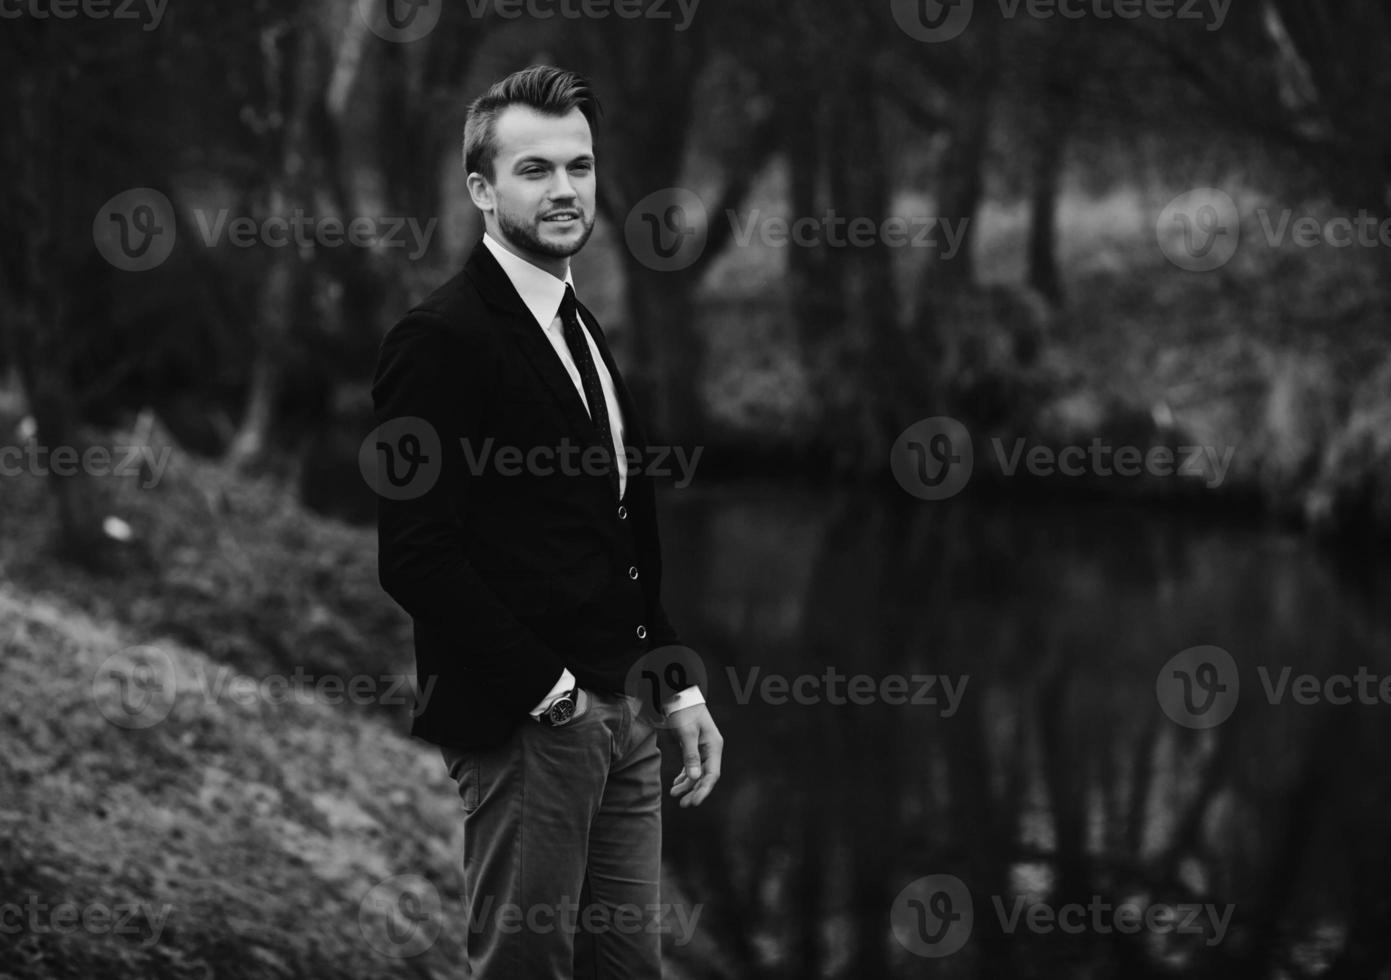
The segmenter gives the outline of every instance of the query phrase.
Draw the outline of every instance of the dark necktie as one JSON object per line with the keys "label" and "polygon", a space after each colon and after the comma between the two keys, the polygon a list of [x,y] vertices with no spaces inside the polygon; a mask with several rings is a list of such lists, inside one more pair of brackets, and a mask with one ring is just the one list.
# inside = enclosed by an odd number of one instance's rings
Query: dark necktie
{"label": "dark necktie", "polygon": [[613,438],[607,406],[598,373],[586,338],[585,331],[579,320],[576,298],[572,287],[568,283],[560,308],[560,315],[564,330],[564,338],[579,372],[590,416],[600,437],[600,444],[604,448],[610,483],[616,495],[618,491],[618,475],[613,456]]}

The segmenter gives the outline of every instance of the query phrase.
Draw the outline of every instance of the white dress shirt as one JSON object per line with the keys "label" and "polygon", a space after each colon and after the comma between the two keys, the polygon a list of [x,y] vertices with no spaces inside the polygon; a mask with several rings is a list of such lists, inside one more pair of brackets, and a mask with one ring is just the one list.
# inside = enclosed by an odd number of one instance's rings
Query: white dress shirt
{"label": "white dress shirt", "polygon": [[[570,377],[589,415],[581,376],[564,336],[564,328],[559,312],[567,284],[573,289],[573,279],[568,265],[563,280],[509,251],[485,232],[482,242],[498,262],[550,343]],[[624,431],[622,415],[612,377],[601,357],[592,335],[592,330],[577,311],[604,396],[614,443],[613,450],[619,474],[619,498],[626,492],[627,466],[623,440]],[[565,667],[561,676],[550,692],[530,713],[538,719],[555,698],[575,687],[575,677]],[[689,686],[662,704],[666,713],[705,702],[698,686]]]}

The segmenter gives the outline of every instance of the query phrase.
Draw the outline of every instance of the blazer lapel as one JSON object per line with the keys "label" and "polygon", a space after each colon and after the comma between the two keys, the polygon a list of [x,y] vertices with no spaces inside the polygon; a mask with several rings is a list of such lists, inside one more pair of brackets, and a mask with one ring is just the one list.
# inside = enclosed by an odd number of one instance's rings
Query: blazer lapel
{"label": "blazer lapel", "polygon": [[545,336],[502,269],[481,241],[474,249],[465,268],[486,300],[501,313],[500,323],[516,343],[546,388],[558,403],[573,433],[583,445],[597,444],[597,431],[579,394],[550,342]]}

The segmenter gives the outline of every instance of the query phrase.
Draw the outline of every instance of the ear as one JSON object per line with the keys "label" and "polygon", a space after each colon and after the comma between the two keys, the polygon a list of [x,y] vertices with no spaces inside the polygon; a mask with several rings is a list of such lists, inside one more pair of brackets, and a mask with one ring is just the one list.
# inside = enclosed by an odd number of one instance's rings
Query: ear
{"label": "ear", "polygon": [[471,172],[467,178],[467,187],[473,203],[479,210],[485,213],[491,213],[495,208],[495,192],[490,182],[480,172]]}

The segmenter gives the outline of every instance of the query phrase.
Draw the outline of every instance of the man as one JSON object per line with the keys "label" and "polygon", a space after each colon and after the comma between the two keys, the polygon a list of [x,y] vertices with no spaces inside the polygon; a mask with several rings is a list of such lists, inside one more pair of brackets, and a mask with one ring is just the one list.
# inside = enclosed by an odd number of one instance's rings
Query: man
{"label": "man", "polygon": [[661,564],[652,483],[623,449],[645,444],[634,406],[597,321],[577,300],[568,262],[591,235],[595,217],[594,128],[599,106],[585,79],[553,67],[534,67],[506,77],[470,106],[464,133],[470,197],[483,214],[486,233],[462,272],[401,319],[383,341],[372,396],[390,464],[402,461],[427,474],[418,491],[382,494],[379,512],[380,577],[384,589],[414,617],[419,698],[412,734],[440,745],[462,800],[467,948],[471,975],[480,978],[659,977],[660,765],[656,727],[671,727],[681,744],[684,766],[670,792],[685,806],[703,803],[720,776],[722,740],[697,687],[665,692],[663,723],[624,691],[636,664],[680,643],[660,603]]}

